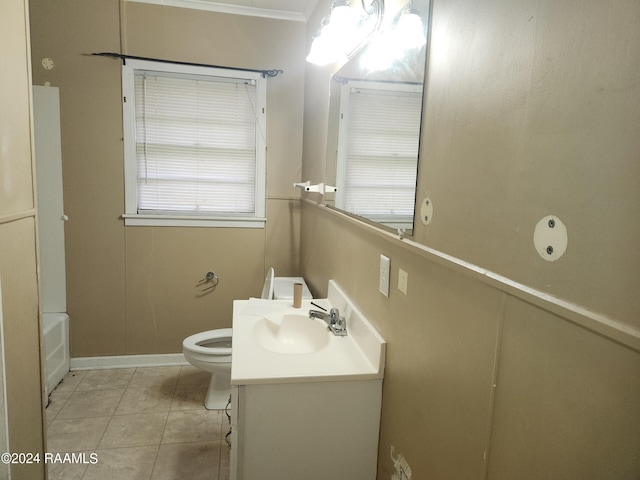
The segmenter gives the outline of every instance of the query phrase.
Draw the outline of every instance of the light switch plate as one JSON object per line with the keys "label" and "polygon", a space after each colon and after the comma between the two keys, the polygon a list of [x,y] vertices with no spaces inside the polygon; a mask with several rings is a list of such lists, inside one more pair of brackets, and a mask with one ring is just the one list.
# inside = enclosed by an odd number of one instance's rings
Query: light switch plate
{"label": "light switch plate", "polygon": [[389,296],[390,274],[390,259],[382,254],[380,257],[379,283],[379,291],[387,297]]}

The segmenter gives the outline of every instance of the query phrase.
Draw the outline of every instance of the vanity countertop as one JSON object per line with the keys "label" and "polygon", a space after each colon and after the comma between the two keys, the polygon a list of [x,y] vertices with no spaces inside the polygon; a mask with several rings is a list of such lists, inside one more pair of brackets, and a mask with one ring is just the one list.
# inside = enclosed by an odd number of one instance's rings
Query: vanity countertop
{"label": "vanity countertop", "polygon": [[[264,300],[260,299],[236,300],[233,305],[233,335],[231,385],[315,382],[357,380],[382,378],[384,373],[385,342],[375,329],[361,314],[356,308],[350,305],[337,285],[330,283],[329,299],[303,300],[301,308],[294,308],[290,300]],[[328,339],[322,347],[309,353],[287,353],[275,352],[265,348],[261,345],[256,333],[265,319],[277,328],[279,322],[287,315],[296,315],[294,321],[325,323],[321,320],[308,318],[309,310],[320,310],[315,306],[311,305],[311,301],[329,310],[334,306],[340,308],[340,315],[346,317],[348,336],[336,336],[325,328]]]}

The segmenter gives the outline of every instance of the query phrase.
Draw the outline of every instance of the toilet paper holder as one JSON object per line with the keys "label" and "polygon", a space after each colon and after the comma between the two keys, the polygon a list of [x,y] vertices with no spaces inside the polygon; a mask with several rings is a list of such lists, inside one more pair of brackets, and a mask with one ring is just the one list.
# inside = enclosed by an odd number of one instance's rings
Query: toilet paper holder
{"label": "toilet paper holder", "polygon": [[213,283],[200,290],[200,292],[204,292],[215,289],[219,283],[219,279],[217,275],[212,271],[208,271],[205,275],[205,277],[199,281],[196,285],[196,287],[204,287],[208,283]]}

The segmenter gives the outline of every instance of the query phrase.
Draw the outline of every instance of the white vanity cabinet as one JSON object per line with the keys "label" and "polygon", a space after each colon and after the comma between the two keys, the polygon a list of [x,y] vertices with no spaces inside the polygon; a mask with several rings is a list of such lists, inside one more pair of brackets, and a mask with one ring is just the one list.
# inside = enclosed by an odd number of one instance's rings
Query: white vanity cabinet
{"label": "white vanity cabinet", "polygon": [[371,380],[303,383],[237,385],[232,388],[232,429],[231,480],[286,480],[290,479],[319,480],[376,480],[377,457],[382,388],[382,379]]}
{"label": "white vanity cabinet", "polygon": [[[231,383],[232,389],[231,480],[375,480],[377,471],[377,457],[386,343],[372,325],[349,300],[335,282],[329,281],[328,299],[301,302],[303,307],[296,309],[287,301],[253,299],[234,301]],[[335,307],[346,320],[347,336],[335,335],[326,328],[325,319],[309,317],[309,310],[318,308],[329,310]]]}

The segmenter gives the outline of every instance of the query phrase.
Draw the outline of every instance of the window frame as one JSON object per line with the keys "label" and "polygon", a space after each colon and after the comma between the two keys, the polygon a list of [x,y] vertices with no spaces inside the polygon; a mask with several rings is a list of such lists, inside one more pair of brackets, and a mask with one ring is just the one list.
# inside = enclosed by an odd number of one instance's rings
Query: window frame
{"label": "window frame", "polygon": [[[347,181],[348,155],[347,148],[350,134],[349,129],[350,119],[352,110],[351,103],[352,90],[387,92],[391,95],[396,94],[414,94],[419,96],[419,108],[422,109],[422,86],[417,84],[393,83],[394,82],[348,80],[343,83],[340,90],[340,119],[338,137],[338,143],[336,163],[336,186],[335,207],[341,209],[395,229],[412,229],[415,215],[415,184],[414,188],[414,197],[411,215],[372,214],[350,210],[346,205],[347,189]],[[417,166],[419,151],[419,146],[416,152],[416,164],[415,169],[417,172]]]}
{"label": "window frame", "polygon": [[[125,211],[122,216],[126,226],[166,226],[211,227],[264,228],[266,219],[266,79],[261,72],[194,65],[167,63],[148,60],[139,60],[127,59],[122,68],[123,125],[125,195]],[[136,139],[135,74],[141,71],[156,72],[167,74],[230,78],[254,81],[256,88],[256,139],[255,210],[253,215],[239,216],[184,214],[164,214],[138,213]]]}

